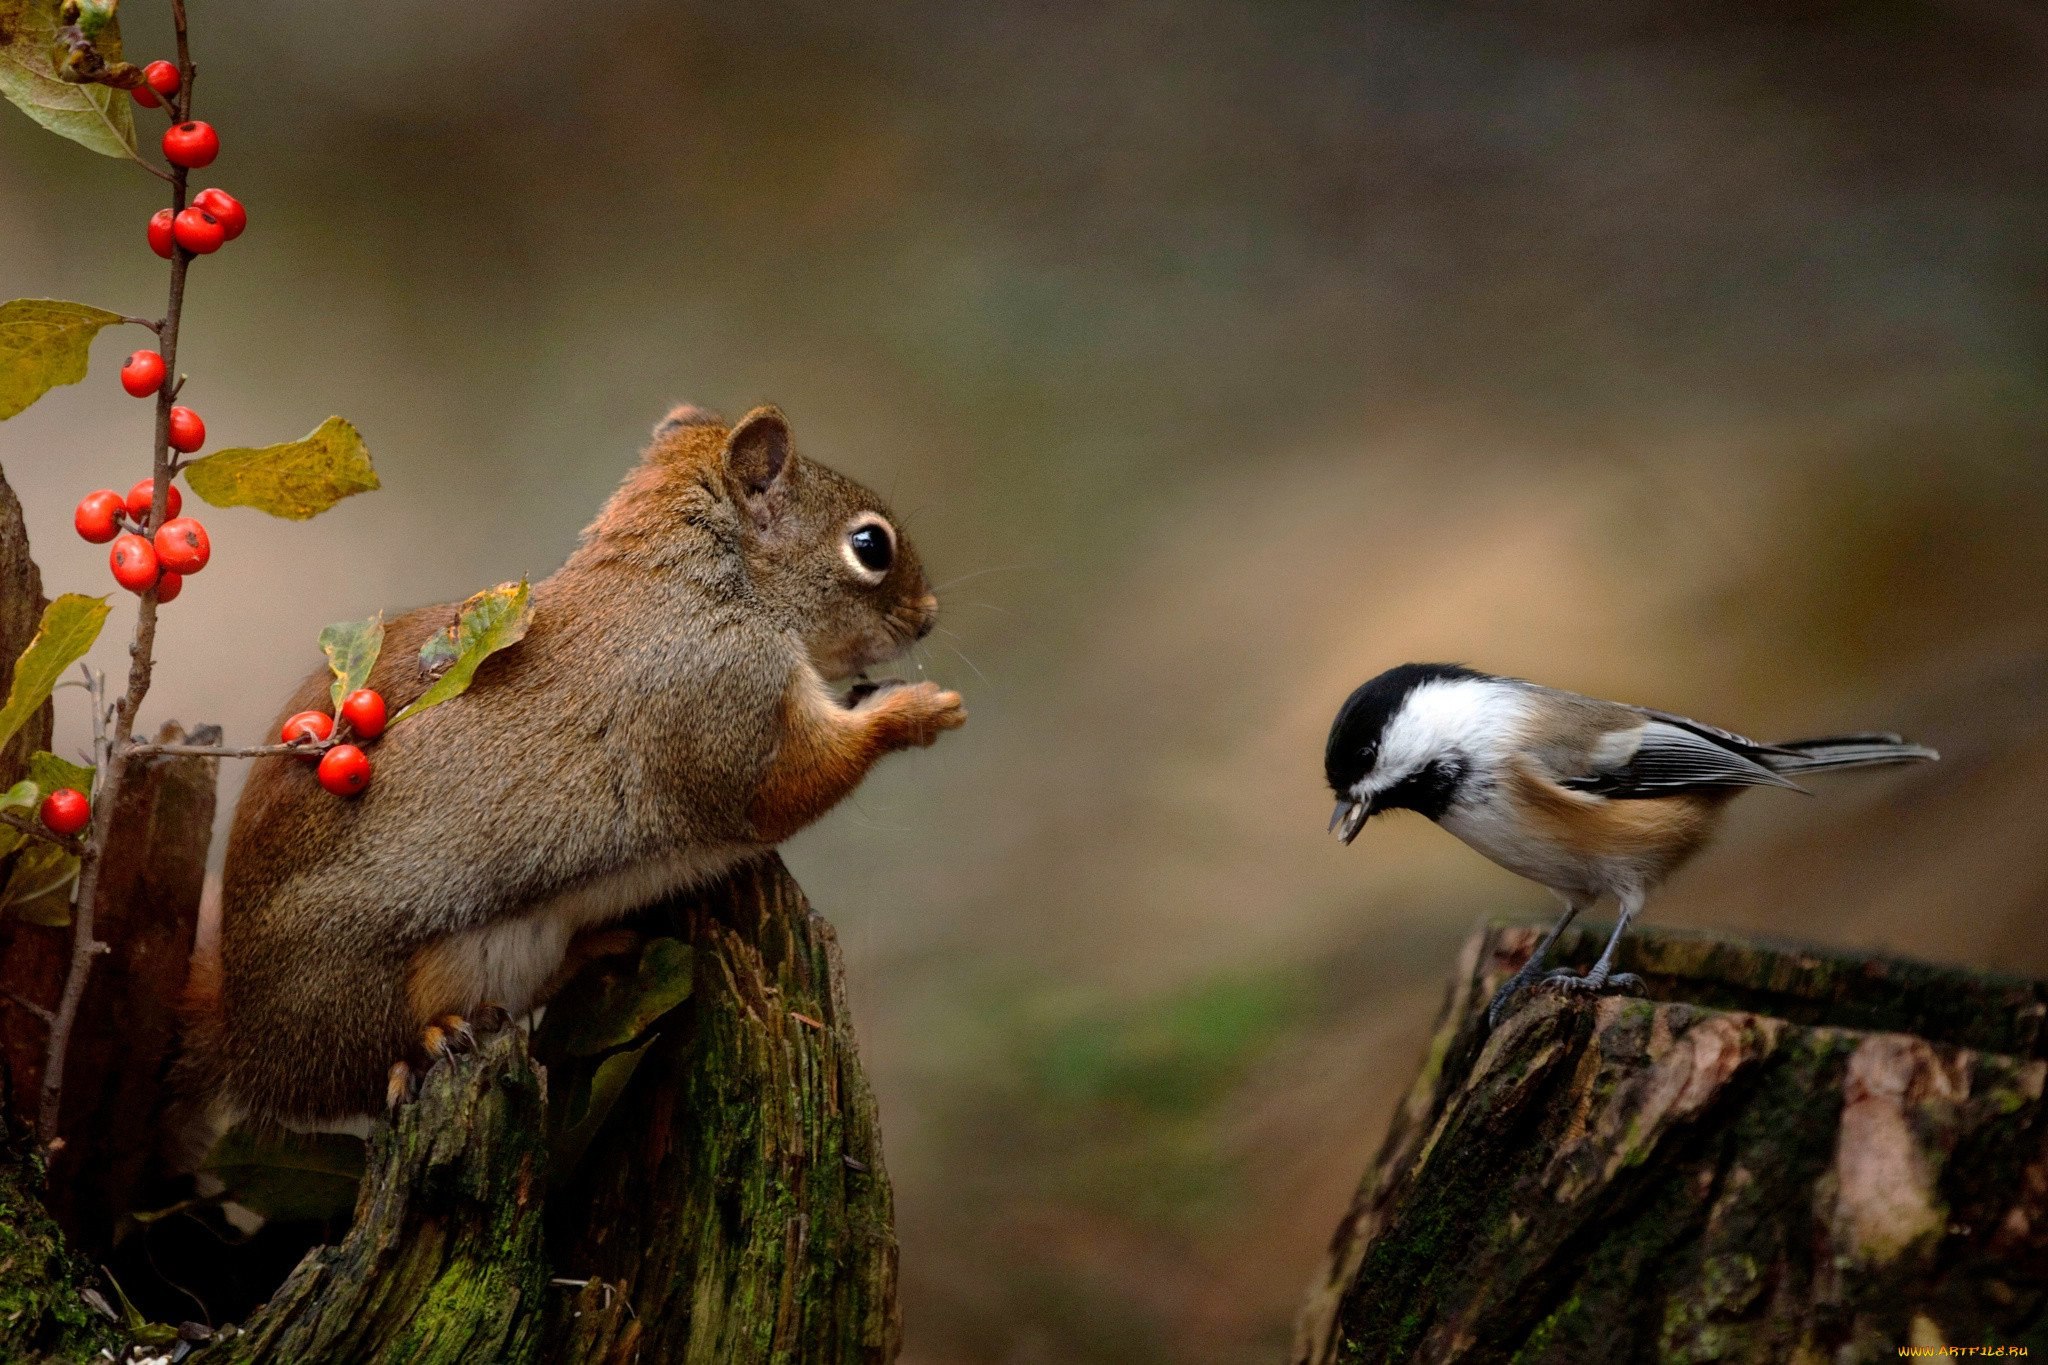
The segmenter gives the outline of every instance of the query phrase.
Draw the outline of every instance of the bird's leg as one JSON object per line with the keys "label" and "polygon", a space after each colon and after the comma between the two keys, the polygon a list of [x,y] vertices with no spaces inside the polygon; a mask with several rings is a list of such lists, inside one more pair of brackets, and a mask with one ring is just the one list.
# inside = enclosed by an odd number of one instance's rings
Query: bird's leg
{"label": "bird's leg", "polygon": [[1639,992],[1645,987],[1641,978],[1633,973],[1615,973],[1613,966],[1619,943],[1633,919],[1641,911],[1645,898],[1643,891],[1632,889],[1620,896],[1617,923],[1599,958],[1591,970],[1582,976],[1562,969],[1551,973],[1545,978],[1546,983],[1561,989],[1598,993],[1609,990]]}
{"label": "bird's leg", "polygon": [[1496,1025],[1510,1000],[1533,980],[1542,975],[1547,955],[1557,939],[1589,901],[1582,902],[1560,892],[1565,905],[1564,913],[1537,946],[1523,966],[1498,989],[1488,1007],[1488,1027]]}

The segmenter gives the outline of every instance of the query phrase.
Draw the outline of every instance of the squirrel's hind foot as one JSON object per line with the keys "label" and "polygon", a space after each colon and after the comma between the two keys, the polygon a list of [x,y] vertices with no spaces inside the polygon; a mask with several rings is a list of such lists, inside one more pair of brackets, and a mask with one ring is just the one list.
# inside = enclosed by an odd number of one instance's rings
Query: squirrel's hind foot
{"label": "squirrel's hind foot", "polygon": [[397,1110],[417,1096],[417,1079],[412,1067],[404,1059],[393,1062],[388,1072],[385,1101],[388,1115],[395,1116]]}
{"label": "squirrel's hind foot", "polygon": [[[442,1015],[422,1030],[420,1044],[426,1070],[443,1061],[452,1065],[460,1055],[476,1050],[479,1034],[491,1035],[513,1025],[515,1019],[505,1008],[495,1003],[484,1003],[468,1018],[453,1013]],[[388,1072],[385,1101],[387,1112],[394,1115],[401,1106],[417,1098],[423,1072],[405,1058],[392,1062]]]}

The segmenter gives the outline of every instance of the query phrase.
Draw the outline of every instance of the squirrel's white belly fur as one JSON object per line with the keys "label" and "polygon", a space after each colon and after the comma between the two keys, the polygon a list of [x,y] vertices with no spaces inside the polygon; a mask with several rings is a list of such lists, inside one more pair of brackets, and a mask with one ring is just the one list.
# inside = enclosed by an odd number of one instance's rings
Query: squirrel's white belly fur
{"label": "squirrel's white belly fur", "polygon": [[609,922],[714,878],[757,849],[743,844],[685,850],[624,867],[586,882],[515,917],[456,934],[434,947],[437,973],[443,981],[458,985],[473,1007],[494,1002],[516,1016],[532,1009],[542,988],[561,967],[571,939],[581,930]]}

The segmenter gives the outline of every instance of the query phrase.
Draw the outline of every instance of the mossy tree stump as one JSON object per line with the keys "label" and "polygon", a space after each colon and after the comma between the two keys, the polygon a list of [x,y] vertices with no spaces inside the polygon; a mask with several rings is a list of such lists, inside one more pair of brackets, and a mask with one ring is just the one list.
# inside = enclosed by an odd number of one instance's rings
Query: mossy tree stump
{"label": "mossy tree stump", "polygon": [[[1332,1243],[1329,1261],[1301,1316],[1293,1358],[1302,1365],[1390,1361],[1854,1361],[1894,1358],[1902,1345],[2021,1346],[2048,1353],[2048,984],[1905,962],[1834,955],[1638,928],[1623,949],[1623,966],[1646,977],[1648,999],[1530,994],[1490,1033],[1483,1017],[1492,992],[1531,952],[1541,927],[1493,925],[1474,935],[1461,955],[1426,1062]],[[1605,930],[1585,927],[1560,940],[1559,961],[1583,969],[1597,954]]]}
{"label": "mossy tree stump", "polygon": [[687,944],[688,992],[654,1022],[618,1098],[569,1174],[550,1170],[549,1109],[567,1100],[515,1027],[486,1038],[475,1054],[433,1067],[418,1100],[377,1130],[353,1225],[340,1245],[311,1251],[270,1303],[192,1358],[212,1362],[572,1362],[877,1363],[892,1359],[899,1345],[892,1204],[873,1103],[854,1048],[835,937],[773,856],[630,921],[643,932]]}

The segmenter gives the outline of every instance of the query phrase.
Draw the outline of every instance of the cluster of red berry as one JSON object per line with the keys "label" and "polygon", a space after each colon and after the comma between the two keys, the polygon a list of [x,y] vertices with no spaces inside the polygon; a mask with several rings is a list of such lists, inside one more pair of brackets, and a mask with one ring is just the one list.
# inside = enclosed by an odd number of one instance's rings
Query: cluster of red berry
{"label": "cluster of red berry", "polygon": [[[183,211],[158,210],[148,225],[148,242],[157,255],[170,260],[176,247],[192,255],[207,255],[240,236],[247,224],[246,210],[232,195],[215,187],[201,190]],[[169,128],[162,137],[162,151],[171,165],[196,170],[211,164],[220,152],[219,134],[208,123],[188,120]],[[156,108],[160,96],[175,95],[181,86],[177,68],[167,61],[156,61],[144,68],[144,83],[131,91],[138,102]]]}
{"label": "cluster of red berry", "polygon": [[[316,776],[323,788],[337,795],[356,795],[366,788],[371,778],[371,762],[362,748],[350,742],[330,746],[320,753]],[[387,704],[379,692],[364,687],[348,694],[340,704],[339,715],[349,737],[370,741],[382,736],[387,724]],[[335,719],[324,712],[308,710],[291,715],[281,728],[280,741],[286,745],[324,743],[335,733]]]}
{"label": "cluster of red berry", "polygon": [[155,587],[159,604],[174,600],[181,590],[184,576],[202,570],[210,559],[210,540],[201,522],[181,516],[182,496],[174,485],[167,489],[166,518],[151,540],[146,534],[154,487],[153,479],[144,479],[124,496],[108,488],[89,493],[75,509],[75,526],[80,536],[92,544],[113,542],[109,563],[119,585],[138,594]]}

